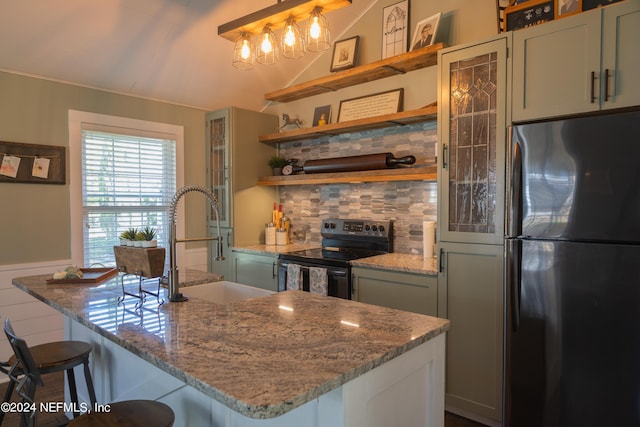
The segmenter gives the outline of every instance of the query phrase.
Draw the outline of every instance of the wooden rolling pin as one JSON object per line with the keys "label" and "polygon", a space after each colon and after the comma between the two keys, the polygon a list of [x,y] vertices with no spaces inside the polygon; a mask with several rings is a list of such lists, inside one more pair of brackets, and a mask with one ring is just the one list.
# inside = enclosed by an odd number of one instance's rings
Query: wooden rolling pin
{"label": "wooden rolling pin", "polygon": [[316,173],[339,172],[358,171],[380,169],[392,168],[399,165],[409,165],[414,164],[416,160],[415,156],[411,155],[397,158],[391,153],[380,153],[374,154],[311,160],[306,161],[303,167],[304,173],[309,174]]}

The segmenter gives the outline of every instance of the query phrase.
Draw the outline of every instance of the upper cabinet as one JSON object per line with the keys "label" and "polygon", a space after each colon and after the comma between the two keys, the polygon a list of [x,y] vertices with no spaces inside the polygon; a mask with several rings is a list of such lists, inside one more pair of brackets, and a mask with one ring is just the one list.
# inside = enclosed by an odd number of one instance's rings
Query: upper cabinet
{"label": "upper cabinet", "polygon": [[640,73],[640,57],[637,44],[640,39],[640,7],[638,1],[628,1],[581,13],[573,16],[513,32],[513,121],[522,121],[631,106],[640,104],[640,87],[637,83],[637,77]]}
{"label": "upper cabinet", "polygon": [[458,48],[452,48],[442,51],[439,64],[439,105],[438,138],[441,151],[438,164],[439,210],[438,232],[440,241],[473,243],[502,244],[504,217],[504,188],[507,110],[508,100],[507,83],[508,63],[507,59],[508,35],[502,35],[494,40]]}

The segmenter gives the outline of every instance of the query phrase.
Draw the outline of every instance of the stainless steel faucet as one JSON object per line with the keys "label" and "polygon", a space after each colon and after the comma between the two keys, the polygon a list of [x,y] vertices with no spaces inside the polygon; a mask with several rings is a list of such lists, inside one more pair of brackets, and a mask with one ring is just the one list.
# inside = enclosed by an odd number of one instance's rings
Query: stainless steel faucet
{"label": "stainless steel faucet", "polygon": [[[178,190],[171,201],[170,210],[170,222],[171,226],[169,243],[170,269],[168,275],[168,280],[169,300],[172,302],[182,302],[187,300],[188,298],[179,292],[179,278],[176,257],[176,247],[177,243],[201,241],[217,240],[215,260],[225,260],[222,251],[223,246],[222,241],[222,236],[220,230],[220,221],[218,207],[218,201],[215,195],[206,187],[195,185],[187,185]],[[176,208],[179,201],[185,194],[193,191],[203,193],[208,199],[212,208],[215,212],[216,218],[217,237],[211,237],[183,239],[178,240],[176,237]]]}

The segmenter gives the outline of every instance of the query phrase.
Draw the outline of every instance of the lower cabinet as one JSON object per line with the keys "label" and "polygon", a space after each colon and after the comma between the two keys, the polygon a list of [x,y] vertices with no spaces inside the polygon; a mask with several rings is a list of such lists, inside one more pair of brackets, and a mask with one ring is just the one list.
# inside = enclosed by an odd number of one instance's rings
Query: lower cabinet
{"label": "lower cabinet", "polygon": [[437,277],[419,274],[399,272],[359,267],[352,267],[353,287],[353,299],[365,303],[429,315],[436,316],[438,311],[437,304],[438,300]]}
{"label": "lower cabinet", "polygon": [[440,251],[438,283],[440,287],[439,300],[439,317],[450,319],[451,325],[447,335],[446,368],[446,405],[448,410],[491,425],[500,425],[502,417],[503,339],[503,274],[504,258],[502,245],[470,244],[439,242]]}
{"label": "lower cabinet", "polygon": [[233,252],[233,273],[235,282],[276,292],[278,288],[278,281],[277,256],[257,254],[252,254],[240,252]]}

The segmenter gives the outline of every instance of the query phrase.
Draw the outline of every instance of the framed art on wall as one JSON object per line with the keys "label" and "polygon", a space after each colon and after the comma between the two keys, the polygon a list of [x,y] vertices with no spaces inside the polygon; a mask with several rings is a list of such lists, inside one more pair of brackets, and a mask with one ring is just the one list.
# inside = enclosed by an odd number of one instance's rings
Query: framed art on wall
{"label": "framed art on wall", "polygon": [[382,58],[383,59],[407,52],[409,28],[409,1],[405,0],[398,3],[388,6],[383,9]]}

